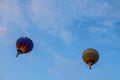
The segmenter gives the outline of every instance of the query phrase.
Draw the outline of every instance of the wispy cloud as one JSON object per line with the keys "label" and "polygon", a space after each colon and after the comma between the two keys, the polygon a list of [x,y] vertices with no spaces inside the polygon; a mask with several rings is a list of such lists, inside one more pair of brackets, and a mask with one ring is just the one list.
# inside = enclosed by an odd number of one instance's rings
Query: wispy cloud
{"label": "wispy cloud", "polygon": [[79,76],[74,74],[80,74],[80,68],[79,70],[80,66],[79,63],[78,65],[76,61],[72,61],[68,59],[65,58],[57,53],[52,53],[53,58],[55,61],[55,62],[48,70],[49,74],[50,74],[55,78],[59,80],[69,80],[67,79],[72,80],[74,79],[79,80]]}
{"label": "wispy cloud", "polygon": [[0,27],[0,37],[4,36],[7,32],[7,28],[5,27]]}
{"label": "wispy cloud", "polygon": [[63,30],[59,32],[61,32],[60,37],[64,42],[68,44],[72,42],[73,42],[74,38],[74,36],[70,31],[63,29]]}
{"label": "wispy cloud", "polygon": [[7,23],[8,25],[8,22],[13,21],[19,21],[17,19],[20,15],[18,14],[20,13],[19,10],[17,3],[18,4],[16,1],[12,2],[11,2],[8,0],[3,0],[5,1],[0,1],[0,8],[2,19],[2,24],[6,24]]}
{"label": "wispy cloud", "polygon": [[1,19],[0,25],[8,27],[6,28],[10,30],[14,25],[14,28],[18,28],[19,29],[25,33],[27,33],[26,28],[28,24],[28,23],[25,19],[21,11],[18,1],[14,0],[12,2],[8,0],[4,0],[0,1],[0,9],[1,15],[0,13]]}
{"label": "wispy cloud", "polygon": [[65,25],[66,25],[66,21],[62,18],[64,18],[64,14],[63,14],[58,10],[57,10],[53,4],[54,3],[49,1],[47,2],[35,0],[37,1],[34,0],[31,0],[31,1],[28,6],[29,6],[29,14],[31,19],[36,26],[41,30],[52,36],[60,39],[67,44],[71,43],[72,42],[73,34],[68,30],[70,29],[67,29]]}
{"label": "wispy cloud", "polygon": [[89,1],[84,11],[84,14],[83,15],[90,17],[94,17],[92,18],[97,17],[98,18],[99,17],[103,17],[107,16],[108,12],[109,12],[110,6],[108,2],[106,1],[99,1],[91,0],[93,1]]}
{"label": "wispy cloud", "polygon": [[[39,40],[40,42],[40,47],[44,49],[40,49],[42,50],[46,53],[48,53],[46,54],[50,56],[49,57],[51,60],[52,61],[48,63],[50,63],[47,69],[48,69],[48,71],[49,75],[50,75],[56,79],[59,80],[73,80],[74,79],[79,80],[80,79],[79,76],[78,76],[80,72],[79,70],[82,70],[78,68],[80,68],[80,65],[75,61],[77,60],[73,61],[75,60],[70,60],[65,57],[61,54],[60,53],[60,52],[56,50],[56,49],[49,45],[49,43],[45,43],[47,42],[43,40]],[[76,75],[77,73],[78,75]]]}
{"label": "wispy cloud", "polygon": [[55,63],[56,64],[52,65],[52,67],[48,69],[48,72],[51,74],[56,75],[60,75],[61,74],[61,70],[60,72],[59,69],[65,66],[67,62],[67,59],[63,58],[63,57],[56,53],[52,54],[52,55],[55,61]]}
{"label": "wispy cloud", "polygon": [[[74,62],[73,63],[71,62],[65,62],[67,63],[62,66],[55,65],[48,70],[48,71],[52,76],[58,80],[68,80],[66,79],[73,80],[74,79],[79,80],[80,78],[78,74],[80,74],[80,70],[78,65]],[[69,76],[69,77],[68,78],[68,76]]]}
{"label": "wispy cloud", "polygon": [[90,26],[88,30],[89,30],[90,33],[101,33],[99,34],[109,33],[110,29],[111,28],[104,26],[106,27],[102,27]]}
{"label": "wispy cloud", "polygon": [[[96,45],[97,44],[101,45],[101,44],[106,46],[110,45],[108,46],[114,47],[112,46],[116,47],[120,45],[118,43],[119,41],[119,35],[115,32],[117,28],[118,30],[118,27],[114,26],[110,27],[112,26],[108,27],[109,26],[100,26],[102,27],[94,26],[90,26],[88,29],[90,37],[91,37],[91,41],[92,39]],[[109,25],[108,23],[107,25]]]}

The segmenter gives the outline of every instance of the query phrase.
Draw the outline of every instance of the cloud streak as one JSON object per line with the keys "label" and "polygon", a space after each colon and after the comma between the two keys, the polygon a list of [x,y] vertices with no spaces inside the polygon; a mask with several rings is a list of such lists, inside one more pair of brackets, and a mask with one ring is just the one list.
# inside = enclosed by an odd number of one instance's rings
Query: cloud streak
{"label": "cloud streak", "polygon": [[26,28],[28,25],[28,23],[24,17],[22,13],[20,8],[19,3],[18,1],[14,0],[12,2],[8,0],[4,0],[0,1],[0,13],[1,11],[0,17],[1,15],[1,20],[0,25],[2,26],[6,26],[6,27],[9,31],[13,28],[17,28],[19,30],[23,31],[23,33],[28,33],[26,29]]}
{"label": "cloud streak", "polygon": [[0,37],[4,36],[7,32],[7,28],[5,27],[0,27]]}
{"label": "cloud streak", "polygon": [[79,66],[75,61],[71,61],[69,60],[64,58],[58,54],[53,54],[53,58],[54,58],[56,62],[48,69],[49,74],[50,74],[58,80],[68,80],[66,79],[73,80],[74,79],[79,80],[79,76],[76,74],[80,74],[80,73],[79,69],[80,71]]}
{"label": "cloud streak", "polygon": [[29,10],[28,12],[30,13],[27,13],[31,16],[29,16],[34,24],[42,31],[46,32],[48,34],[59,39],[60,39],[67,44],[71,43],[72,42],[73,34],[68,30],[70,29],[67,29],[65,25],[67,25],[65,20],[63,19],[64,17],[65,16],[58,11],[60,10],[55,9],[52,2],[49,1],[47,2],[35,0],[36,1],[32,0],[31,0],[30,4],[29,2],[27,9]]}
{"label": "cloud streak", "polygon": [[[2,12],[0,15],[1,17],[2,15],[2,20],[0,24],[9,28],[7,23],[14,24],[16,24],[17,28],[21,29],[21,31],[25,34],[31,35],[30,34],[30,32],[26,29],[29,29],[29,24],[30,26],[32,21],[34,25],[33,29],[34,28],[39,28],[39,31],[43,31],[52,36],[60,39],[66,43],[67,44],[71,43],[72,42],[74,38],[74,34],[71,32],[69,28],[74,21],[76,19],[77,19],[81,22],[83,19],[83,17],[88,17],[89,19],[94,18],[98,18],[97,20],[101,19],[102,18],[100,17],[105,18],[104,23],[99,23],[104,25],[101,26],[107,26],[114,25],[116,20],[108,20],[107,22],[106,18],[109,19],[113,18],[113,14],[111,14],[111,11],[113,11],[113,8],[115,6],[111,5],[108,1],[98,1],[92,0],[94,1],[86,0],[79,0],[81,1],[76,0],[72,1],[73,0],[67,1],[62,1],[64,2],[59,1],[59,5],[57,1],[47,1],[47,2],[40,0],[42,1],[36,0],[31,0],[30,2],[26,2],[26,4],[23,4],[24,10],[25,11],[24,13],[22,12],[23,10],[18,1],[10,2],[9,0],[5,0],[0,2],[0,11]],[[98,32],[98,30],[102,30],[103,33],[107,31],[108,31],[106,27],[96,28],[94,26],[90,26],[89,30],[91,31],[93,28],[94,32]],[[24,14],[25,13],[29,16],[27,16],[30,20],[31,22],[28,21]],[[117,13],[117,11],[115,11],[113,12]],[[75,27],[77,26],[72,26]]]}

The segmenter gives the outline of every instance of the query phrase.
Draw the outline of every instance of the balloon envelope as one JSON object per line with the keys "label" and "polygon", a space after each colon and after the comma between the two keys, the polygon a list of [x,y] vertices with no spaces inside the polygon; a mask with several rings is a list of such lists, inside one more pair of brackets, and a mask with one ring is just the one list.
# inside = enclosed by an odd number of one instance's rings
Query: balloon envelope
{"label": "balloon envelope", "polygon": [[91,66],[96,63],[99,59],[99,55],[98,51],[92,48],[90,48],[86,49],[85,51],[83,51],[82,57],[83,61],[90,67],[91,70]]}
{"label": "balloon envelope", "polygon": [[29,52],[33,49],[33,43],[31,39],[27,37],[21,37],[16,41],[16,45],[17,53],[16,57],[20,54],[25,54]]}

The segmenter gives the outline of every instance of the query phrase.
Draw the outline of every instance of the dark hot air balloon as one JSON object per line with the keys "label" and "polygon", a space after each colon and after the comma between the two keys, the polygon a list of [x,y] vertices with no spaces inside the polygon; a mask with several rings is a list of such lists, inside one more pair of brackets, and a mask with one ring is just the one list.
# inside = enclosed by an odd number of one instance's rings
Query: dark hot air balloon
{"label": "dark hot air balloon", "polygon": [[98,51],[92,48],[90,48],[86,49],[85,51],[83,51],[82,57],[83,61],[90,67],[91,70],[91,66],[96,63],[99,59],[99,55]]}
{"label": "dark hot air balloon", "polygon": [[31,39],[27,37],[21,37],[16,41],[16,45],[17,53],[16,57],[18,57],[18,55],[22,54],[26,54],[32,50],[33,48],[33,43]]}

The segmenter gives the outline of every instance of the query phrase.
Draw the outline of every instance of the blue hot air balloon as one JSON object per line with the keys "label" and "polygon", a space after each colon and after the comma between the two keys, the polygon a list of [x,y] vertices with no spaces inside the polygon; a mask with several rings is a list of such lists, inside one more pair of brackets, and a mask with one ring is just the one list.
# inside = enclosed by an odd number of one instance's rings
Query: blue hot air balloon
{"label": "blue hot air balloon", "polygon": [[16,57],[18,57],[18,55],[22,54],[26,54],[30,52],[33,48],[34,45],[32,40],[30,38],[26,37],[21,37],[16,41],[16,45],[17,53]]}

